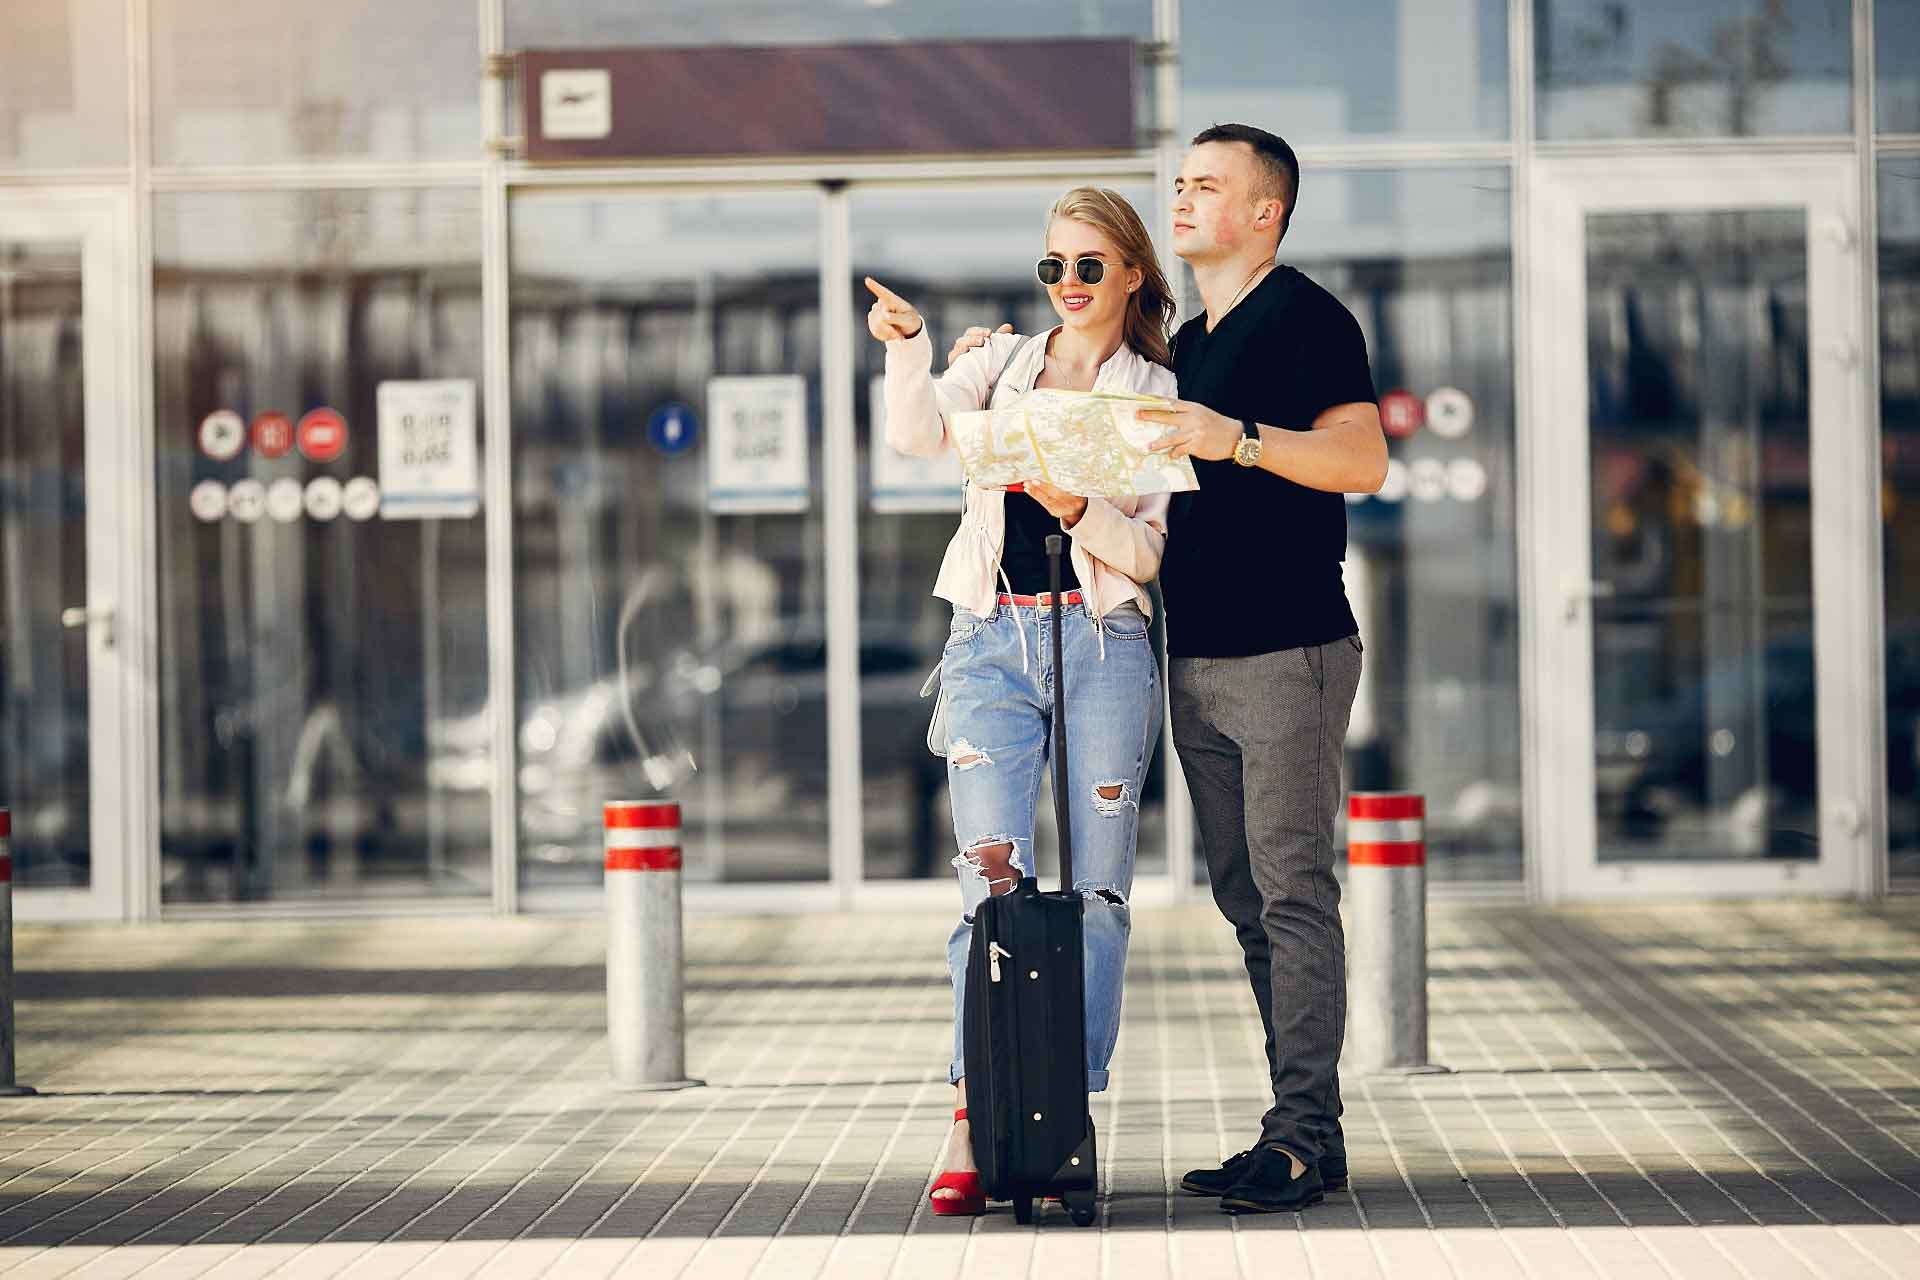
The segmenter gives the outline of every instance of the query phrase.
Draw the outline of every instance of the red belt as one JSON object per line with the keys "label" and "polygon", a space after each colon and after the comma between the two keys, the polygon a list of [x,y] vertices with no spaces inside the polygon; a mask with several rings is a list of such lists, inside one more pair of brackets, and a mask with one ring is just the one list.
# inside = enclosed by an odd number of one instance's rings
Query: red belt
{"label": "red belt", "polygon": [[[1050,605],[1052,600],[1052,593],[1042,593],[1038,595],[1011,595],[1002,593],[997,596],[997,603],[1031,607],[1044,607]],[[1060,599],[1063,606],[1083,605],[1085,602],[1081,591],[1076,589],[1062,594]]]}

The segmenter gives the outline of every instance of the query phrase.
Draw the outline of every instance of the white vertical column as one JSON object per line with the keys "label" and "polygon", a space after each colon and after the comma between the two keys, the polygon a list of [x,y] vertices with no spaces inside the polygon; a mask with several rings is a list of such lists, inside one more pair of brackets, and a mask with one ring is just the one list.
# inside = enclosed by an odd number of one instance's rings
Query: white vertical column
{"label": "white vertical column", "polygon": [[848,198],[844,184],[826,184],[822,201],[820,282],[823,473],[825,525],[829,775],[828,790],[830,880],[842,905],[849,906],[863,873],[863,773],[860,722],[859,652],[858,517],[859,484],[853,396],[853,313]]}

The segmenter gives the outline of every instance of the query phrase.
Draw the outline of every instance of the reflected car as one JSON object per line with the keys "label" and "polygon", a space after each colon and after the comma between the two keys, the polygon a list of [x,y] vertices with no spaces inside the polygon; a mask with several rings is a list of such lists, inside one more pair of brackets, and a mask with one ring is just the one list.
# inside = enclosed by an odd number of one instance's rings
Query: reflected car
{"label": "reflected car", "polygon": [[[1702,841],[1702,854],[1766,857],[1810,857],[1818,853],[1817,769],[1818,733],[1812,636],[1804,630],[1777,638],[1760,652],[1761,695],[1765,722],[1764,757],[1730,725],[1710,725],[1709,708],[1735,701],[1751,674],[1745,654],[1725,659],[1671,697],[1596,707],[1596,767],[1603,797],[1602,820],[1629,843],[1676,843],[1686,833]],[[1888,780],[1897,822],[1914,797],[1920,739],[1920,629],[1889,635],[1886,672]],[[1709,812],[1704,803],[1711,773],[1752,778],[1751,784]],[[1765,782],[1757,777],[1764,759]]]}
{"label": "reflected car", "polygon": [[[768,867],[729,857],[729,877],[775,878],[818,865],[817,849],[826,828],[828,787],[826,644],[817,624],[788,624],[755,641],[727,645],[705,655],[681,651],[571,690],[527,701],[518,730],[521,837],[524,857],[557,867],[576,867],[597,877],[602,861],[601,806],[608,800],[670,794],[681,798],[690,825],[700,820],[698,805],[705,783],[716,775],[723,790],[725,830],[756,848],[780,844],[796,861]],[[909,874],[924,874],[949,841],[940,809],[946,762],[926,751],[925,733],[933,702],[919,693],[934,656],[906,629],[888,630],[870,622],[863,627],[859,654],[862,740],[869,789],[895,777],[902,789],[894,798],[869,796],[869,807],[900,805],[910,816],[903,857]],[[489,769],[484,714],[449,723],[434,730],[436,785],[457,789],[485,787]]]}

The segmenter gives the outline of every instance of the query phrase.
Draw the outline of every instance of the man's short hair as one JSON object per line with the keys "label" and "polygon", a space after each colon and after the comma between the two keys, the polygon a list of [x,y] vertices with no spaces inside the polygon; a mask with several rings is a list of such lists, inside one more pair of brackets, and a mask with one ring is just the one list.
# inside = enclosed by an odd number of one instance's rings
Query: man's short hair
{"label": "man's short hair", "polygon": [[1279,235],[1284,239],[1297,199],[1299,184],[1299,165],[1294,151],[1286,141],[1274,133],[1251,125],[1229,123],[1214,125],[1197,134],[1192,141],[1193,146],[1218,142],[1247,144],[1254,152],[1256,171],[1256,199],[1279,199],[1285,204]]}

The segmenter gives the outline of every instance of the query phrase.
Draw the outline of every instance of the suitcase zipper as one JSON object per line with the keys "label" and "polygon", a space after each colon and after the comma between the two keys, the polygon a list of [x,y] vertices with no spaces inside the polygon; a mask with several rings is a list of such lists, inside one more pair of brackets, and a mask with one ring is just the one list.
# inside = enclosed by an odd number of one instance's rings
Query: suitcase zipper
{"label": "suitcase zipper", "polygon": [[1005,957],[1010,959],[1012,954],[995,941],[990,943],[989,958],[990,980],[996,983],[1001,982],[1000,958]]}

